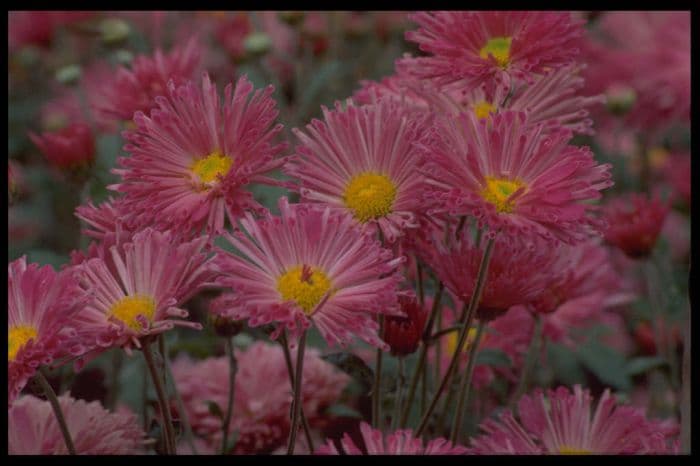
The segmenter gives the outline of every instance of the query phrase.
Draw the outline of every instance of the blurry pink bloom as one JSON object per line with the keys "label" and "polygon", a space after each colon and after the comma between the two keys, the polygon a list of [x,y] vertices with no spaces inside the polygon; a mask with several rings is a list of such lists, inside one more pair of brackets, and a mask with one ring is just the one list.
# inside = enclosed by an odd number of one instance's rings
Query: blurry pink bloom
{"label": "blurry pink bloom", "polygon": [[579,51],[579,44],[584,32],[583,21],[574,19],[571,13],[531,11],[522,12],[504,11],[460,12],[444,11],[415,13],[409,17],[420,25],[420,29],[406,33],[407,40],[417,43],[422,51],[428,53],[427,57],[405,58],[398,61],[397,66],[420,78],[436,79],[440,85],[461,82],[464,87],[475,87],[494,78],[502,83],[509,83],[512,78],[531,82],[535,73],[546,73],[572,63]]}
{"label": "blurry pink bloom", "polygon": [[253,26],[247,12],[236,12],[227,17],[223,20],[219,21],[214,32],[214,36],[221,45],[228,53],[231,58],[235,61],[240,61],[245,57],[246,53],[244,45],[245,39],[253,30]]}
{"label": "blurry pink bloom", "polygon": [[73,123],[87,123],[78,96],[74,93],[69,91],[65,91],[58,96],[53,98],[42,105],[40,112],[41,127],[46,131],[54,131],[62,129]]}
{"label": "blurry pink bloom", "polygon": [[592,454],[664,454],[670,452],[666,440],[668,429],[662,428],[655,422],[646,419],[641,409],[627,406],[616,406],[616,399],[606,390],[592,413],[592,398],[589,391],[576,384],[572,393],[565,387],[547,391],[546,397],[541,389],[536,389],[532,395],[523,396],[518,403],[519,422],[510,410],[504,412],[496,419],[488,419],[480,425],[485,434],[471,440],[472,452],[478,454],[560,454],[569,455]]}
{"label": "blurry pink bloom", "polygon": [[585,240],[592,232],[602,227],[602,221],[590,214],[599,208],[587,201],[601,198],[600,191],[612,185],[610,164],[598,165],[589,148],[567,145],[572,133],[561,128],[543,135],[543,124],[528,127],[526,113],[507,111],[494,115],[486,120],[479,119],[473,112],[461,114],[458,118],[441,118],[423,144],[426,162],[424,170],[430,186],[425,193],[425,200],[432,208],[429,213],[444,212],[454,216],[468,215],[477,217],[480,226],[488,226],[488,236],[493,236],[500,231],[508,237],[538,235],[548,240],[575,243]]}
{"label": "blurry pink bloom", "polygon": [[46,132],[39,135],[31,133],[29,135],[31,139],[41,151],[47,159],[51,165],[61,169],[72,169],[80,166],[93,164],[95,156],[95,144],[94,137],[89,126],[83,123],[71,123],[70,125],[55,132]]}
{"label": "blurry pink bloom", "polygon": [[345,111],[338,102],[334,111],[323,108],[324,121],[315,120],[306,127],[307,133],[298,130],[294,131],[301,144],[297,146],[297,155],[285,168],[286,173],[300,180],[300,192],[303,200],[319,202],[349,213],[360,223],[378,227],[389,242],[393,242],[407,229],[416,227],[414,212],[419,208],[418,194],[424,183],[424,179],[417,167],[419,156],[413,145],[419,138],[423,122],[404,107],[390,100],[381,100],[372,104],[358,107],[349,102]]}
{"label": "blurry pink bloom", "polygon": [[104,251],[97,257],[91,258],[75,267],[80,276],[81,287],[94,293],[95,299],[86,307],[79,323],[81,336],[98,352],[119,345],[129,351],[133,347],[141,348],[140,338],[170,330],[176,325],[197,329],[202,328],[199,323],[175,319],[188,317],[187,311],[179,307],[203,287],[207,286],[215,274],[209,269],[207,254],[202,249],[208,238],[203,236],[189,242],[184,242],[173,232],[159,232],[148,228],[135,234],[129,243],[109,247],[102,245]]}
{"label": "blurry pink bloom", "polygon": [[[132,455],[145,453],[143,446],[146,436],[139,424],[135,414],[125,411],[112,413],[104,409],[98,401],[88,402],[74,399],[67,395],[61,395],[58,400],[78,455]],[[32,396],[23,396],[15,402],[8,412],[8,454],[13,455],[67,455],[68,451],[54,414],[49,402]]]}
{"label": "blurry pink bloom", "polygon": [[668,203],[656,197],[650,198],[638,193],[631,193],[610,200],[604,208],[605,216],[608,226],[605,232],[606,241],[619,248],[631,258],[643,258],[648,256],[654,247],[669,210]]}
{"label": "blurry pink bloom", "polygon": [[69,271],[56,272],[48,265],[41,267],[35,263],[27,265],[26,256],[22,257],[8,264],[8,406],[13,402],[27,382],[35,373],[39,366],[55,363],[61,358],[78,356],[85,351],[85,347],[79,343],[75,327],[77,316],[86,304],[88,297],[78,286],[75,275]]}
{"label": "blurry pink bloom", "polygon": [[128,142],[124,148],[133,155],[119,159],[120,168],[112,170],[123,180],[109,188],[124,193],[124,206],[135,226],[155,226],[160,229],[175,228],[186,233],[199,233],[204,226],[210,232],[221,232],[227,216],[232,225],[246,209],[261,210],[260,206],[246,188],[251,183],[280,184],[266,174],[284,164],[286,158],[275,158],[285,147],[285,143],[275,143],[274,139],[281,130],[281,125],[273,125],[278,113],[271,95],[273,91],[272,86],[253,92],[253,86],[245,76],[225,87],[223,106],[215,86],[205,73],[200,87],[191,82],[176,88],[171,82],[167,97],[159,97],[150,118],[139,112],[134,117],[137,129],[123,133]]}
{"label": "blurry pink bloom", "polygon": [[[236,376],[233,413],[230,431],[239,431],[234,453],[269,453],[286,442],[289,429],[289,410],[292,398],[292,392],[282,349],[278,346],[258,341],[245,350],[236,352],[238,371]],[[204,438],[207,444],[216,449],[220,448],[222,427],[222,421],[209,411],[207,401],[214,401],[225,412],[227,408],[228,392],[229,363],[226,357],[210,358],[196,363],[182,357],[173,362],[173,372],[176,384],[185,404],[189,420],[196,434]],[[312,427],[318,426],[324,409],[335,402],[349,381],[349,377],[321,359],[317,349],[307,348],[305,353],[302,395],[304,413]]]}
{"label": "blurry pink bloom", "polygon": [[466,454],[467,448],[458,445],[454,445],[445,438],[434,438],[425,445],[421,438],[414,437],[411,429],[398,430],[385,436],[380,430],[374,429],[367,423],[361,422],[360,428],[364,445],[358,446],[346,432],[340,443],[341,447],[340,451],[331,439],[315,452],[320,455],[338,455],[342,454],[351,455],[457,455]]}
{"label": "blurry pink bloom", "polygon": [[49,46],[52,39],[57,28],[62,25],[89,18],[95,14],[94,12],[80,11],[10,11],[8,18],[8,47],[11,52],[25,45]]}
{"label": "blurry pink bloom", "polygon": [[310,204],[289,205],[287,199],[282,197],[278,204],[281,216],[276,218],[269,213],[257,221],[248,213],[240,222],[242,229],[233,235],[225,233],[225,237],[243,255],[234,255],[222,249],[215,260],[215,266],[222,274],[217,281],[219,285],[232,288],[235,293],[226,316],[236,319],[247,319],[250,326],[278,324],[273,339],[286,327],[293,335],[299,335],[313,323],[329,345],[344,345],[356,336],[379,348],[389,348],[377,335],[378,325],[372,314],[402,315],[397,299],[397,286],[401,279],[396,270],[402,261],[387,250],[367,231],[362,231],[350,215]]}

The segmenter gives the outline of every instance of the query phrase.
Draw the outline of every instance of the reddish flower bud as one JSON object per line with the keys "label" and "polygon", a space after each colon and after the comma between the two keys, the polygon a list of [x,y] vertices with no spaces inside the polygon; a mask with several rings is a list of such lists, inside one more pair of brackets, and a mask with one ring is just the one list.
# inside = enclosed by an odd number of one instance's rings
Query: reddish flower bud
{"label": "reddish flower bud", "polygon": [[30,133],[30,137],[36,145],[46,157],[51,164],[61,169],[70,169],[91,164],[95,156],[95,143],[93,135],[89,127],[83,123],[74,123],[56,132],[46,132],[39,135]]}
{"label": "reddish flower bud", "polygon": [[643,258],[648,256],[654,247],[669,210],[668,204],[657,198],[648,198],[643,194],[633,193],[610,201],[605,208],[604,215],[609,225],[605,233],[606,241],[622,250],[626,255],[632,258]]}
{"label": "reddish flower bud", "polygon": [[421,308],[419,304],[415,298],[407,298],[400,295],[399,300],[402,310],[407,317],[385,316],[383,339],[390,347],[391,353],[396,356],[405,356],[413,353],[418,348],[427,318],[427,312],[425,308]]}

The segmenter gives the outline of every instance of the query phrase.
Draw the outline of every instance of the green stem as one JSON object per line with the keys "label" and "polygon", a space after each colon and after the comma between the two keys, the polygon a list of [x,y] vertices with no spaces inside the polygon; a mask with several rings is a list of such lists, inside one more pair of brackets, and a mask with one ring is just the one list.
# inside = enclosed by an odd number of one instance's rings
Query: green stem
{"label": "green stem", "polygon": [[39,368],[36,373],[35,377],[42,389],[45,395],[50,403],[57,421],[65,443],[68,451],[70,455],[75,455],[77,454],[66,422],[57,397],[54,391],[43,373],[43,368]]}
{"label": "green stem", "polygon": [[304,356],[306,341],[306,331],[303,331],[299,341],[299,346],[297,351],[296,372],[294,379],[294,387],[293,408],[287,452],[287,455],[292,455],[294,452],[296,441],[297,430],[298,430],[301,411],[301,401],[303,370]]}
{"label": "green stem", "polygon": [[237,366],[237,361],[235,356],[233,342],[231,338],[227,338],[225,343],[229,364],[229,390],[227,403],[228,403],[223,425],[223,434],[221,450],[221,454],[225,455],[227,451],[229,427],[233,411],[235,387],[235,379],[238,367]]}
{"label": "green stem", "polygon": [[415,257],[416,265],[417,284],[419,301],[419,305],[422,310],[424,303],[424,290],[422,265],[421,264],[417,257]]}
{"label": "green stem", "polygon": [[396,430],[399,418],[401,414],[402,398],[403,387],[405,382],[404,377],[404,357],[398,357],[397,374],[397,391],[395,400],[394,413],[391,422],[391,431]]}
{"label": "green stem", "polygon": [[536,314],[532,338],[526,354],[526,358],[523,366],[523,370],[517,387],[510,401],[510,406],[514,405],[526,391],[529,380],[528,380],[531,373],[534,368],[539,352],[543,324],[543,320],[540,314]]}
{"label": "green stem", "polygon": [[165,438],[164,443],[167,456],[175,454],[173,449],[174,441],[174,435],[171,414],[169,409],[167,396],[162,381],[155,364],[150,343],[146,338],[142,342],[142,351],[154,385],[158,399],[160,410],[163,417],[163,430]]}
{"label": "green stem", "polygon": [[[177,388],[175,380],[165,348],[165,338],[161,337],[160,343],[161,347],[161,352],[164,358],[164,363],[167,379],[171,381],[172,387],[180,417],[180,422],[183,427],[185,438],[192,451],[193,454],[198,455],[199,454],[194,441],[194,435],[190,424],[188,418],[184,403]],[[168,385],[166,380],[166,387]]]}
{"label": "green stem", "polygon": [[[374,384],[372,392],[372,426],[380,430],[383,430],[381,423],[382,423],[381,412],[381,375],[382,371],[383,351],[380,349],[376,349],[376,359]],[[379,321],[379,335],[383,333],[384,322],[383,315],[379,315],[378,319]]]}
{"label": "green stem", "polygon": [[433,324],[439,309],[444,287],[443,283],[439,281],[438,289],[434,298],[433,304],[427,324],[423,334],[423,341],[419,353],[418,361],[410,383],[404,410],[400,422],[400,427],[405,428],[414,398],[417,385],[421,375],[425,368],[425,363],[428,349],[427,338],[431,333]]}
{"label": "green stem", "polygon": [[468,398],[470,392],[471,384],[476,357],[483,331],[485,327],[485,321],[480,320],[478,324],[475,338],[472,345],[468,360],[467,368],[462,378],[459,390],[459,395],[456,412],[453,420],[452,429],[450,440],[455,443],[460,436],[461,432],[465,404]]}
{"label": "green stem", "polygon": [[[283,349],[291,389],[294,390],[294,372],[291,355],[288,346],[286,334],[286,331],[283,331],[279,341]],[[306,418],[302,403],[301,412],[301,418],[307,443],[310,453],[314,453],[315,450],[307,418]]]}
{"label": "green stem", "polygon": [[458,365],[460,356],[466,342],[469,328],[482,294],[486,280],[490,260],[495,240],[491,237],[488,241],[481,260],[474,290],[469,303],[468,308],[464,308],[460,322],[463,326],[460,332],[459,338],[456,349],[451,359],[449,367],[433,397],[427,411],[425,412],[418,428],[416,432],[416,436],[420,436],[427,426],[431,416],[451,377]]}

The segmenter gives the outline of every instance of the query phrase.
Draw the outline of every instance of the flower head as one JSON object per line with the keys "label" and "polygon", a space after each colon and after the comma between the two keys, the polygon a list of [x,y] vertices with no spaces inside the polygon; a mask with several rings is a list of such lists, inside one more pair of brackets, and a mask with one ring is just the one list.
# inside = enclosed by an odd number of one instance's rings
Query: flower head
{"label": "flower head", "polygon": [[274,158],[286,145],[273,143],[273,139],[281,129],[281,124],[271,127],[278,114],[271,96],[272,86],[253,92],[253,86],[244,75],[234,86],[230,84],[225,88],[222,106],[216,87],[205,73],[200,87],[191,82],[179,87],[170,83],[167,97],[156,98],[157,108],[152,111],[150,118],[141,113],[135,115],[136,130],[124,132],[129,143],[124,148],[133,156],[119,159],[122,169],[114,170],[123,180],[111,188],[124,194],[124,207],[135,224],[145,226],[153,224],[159,227],[199,232],[205,225],[208,230],[219,232],[223,227],[226,215],[231,222],[246,209],[261,209],[245,186],[253,182],[279,184],[264,175],[285,163],[285,158]]}
{"label": "flower head", "polygon": [[274,336],[285,327],[297,335],[314,323],[329,344],[345,344],[355,335],[376,346],[387,347],[377,336],[378,325],[371,314],[389,314],[402,315],[397,301],[397,286],[400,278],[396,270],[403,258],[394,258],[390,251],[382,248],[369,232],[361,230],[352,217],[346,213],[309,204],[288,205],[286,198],[279,198],[280,218],[268,214],[257,222],[249,213],[240,221],[243,231],[224,236],[243,255],[239,256],[221,251],[216,260],[216,267],[222,274],[217,281],[220,285],[230,287],[236,293],[230,303],[230,316],[237,319],[246,318],[252,327],[271,323],[280,324]]}
{"label": "flower head", "polygon": [[591,392],[575,385],[572,393],[565,387],[560,387],[555,390],[548,390],[546,396],[540,388],[531,395],[522,397],[518,403],[519,422],[510,411],[505,411],[497,419],[487,419],[480,427],[486,433],[471,440],[474,454],[624,454],[667,453],[669,449],[666,443],[666,430],[659,427],[658,422],[647,420],[640,409],[627,406],[616,406],[616,401],[608,389],[604,392],[593,412]]}
{"label": "flower head", "polygon": [[525,12],[502,11],[464,12],[424,12],[413,14],[410,18],[419,24],[420,29],[406,33],[406,39],[418,44],[421,50],[430,55],[426,57],[406,58],[398,61],[398,67],[420,78],[436,79],[441,85],[461,81],[465,87],[474,87],[493,79],[507,81],[510,77],[530,81],[534,73],[545,73],[572,63],[579,51],[579,42],[584,32],[581,21],[575,20],[570,13],[529,11]]}
{"label": "flower head", "polygon": [[343,437],[340,442],[342,449],[338,449],[332,440],[328,440],[328,442],[317,450],[317,454],[328,455],[338,455],[342,454],[353,455],[457,455],[466,453],[467,449],[458,445],[454,445],[445,438],[434,438],[425,445],[421,438],[414,437],[412,429],[398,430],[385,436],[380,430],[372,428],[369,424],[362,422],[359,427],[364,445],[358,447],[347,433]]}
{"label": "flower head", "polygon": [[657,198],[648,198],[642,194],[634,193],[610,200],[605,207],[605,215],[608,225],[605,235],[606,241],[621,249],[628,256],[632,258],[640,258],[647,257],[651,252],[660,233],[669,210],[668,204]]}
{"label": "flower head", "polygon": [[56,272],[48,265],[41,267],[36,262],[28,265],[24,256],[8,264],[8,404],[12,403],[40,365],[51,364],[61,358],[78,356],[85,351],[85,346],[81,345],[74,327],[77,314],[81,312],[89,298],[80,288],[73,273],[69,271]]}
{"label": "flower head", "polygon": [[133,346],[140,347],[139,339],[145,336],[164,332],[177,325],[200,329],[200,324],[187,321],[170,319],[174,317],[186,318],[189,314],[179,306],[210,282],[215,273],[208,267],[207,253],[201,251],[208,238],[203,236],[191,241],[181,241],[177,235],[169,231],[161,232],[148,228],[135,234],[129,243],[109,246],[103,245],[104,251],[97,257],[92,257],[75,267],[80,275],[81,286],[95,294],[95,300],[87,306],[83,318],[81,331],[86,339],[92,339],[93,346],[98,349],[119,346],[129,349]]}
{"label": "flower head", "polygon": [[37,135],[30,132],[30,137],[47,159],[51,165],[61,169],[71,169],[86,165],[92,164],[95,156],[95,143],[93,135],[88,125],[83,123],[73,123],[68,126],[55,132],[48,132]]}
{"label": "flower head", "polygon": [[490,236],[501,230],[509,237],[533,234],[547,239],[574,243],[586,239],[592,231],[602,227],[603,222],[590,214],[598,208],[587,201],[601,198],[600,191],[612,185],[609,164],[598,165],[587,147],[566,145],[572,133],[561,128],[543,135],[543,124],[528,128],[525,112],[506,111],[492,116],[487,120],[481,120],[473,113],[462,113],[456,118],[444,118],[439,120],[436,127],[423,146],[426,158],[426,175],[430,186],[425,195],[426,201],[433,206],[432,212],[447,212],[452,215],[473,215],[479,219],[479,224],[488,226]]}
{"label": "flower head", "polygon": [[[87,402],[74,399],[67,395],[62,395],[58,399],[77,453],[85,455],[117,455],[140,454],[144,452],[143,446],[146,436],[133,413],[126,411],[112,413],[103,408],[98,401]],[[15,402],[8,412],[8,454],[13,455],[66,455],[68,452],[53,410],[48,402],[32,396],[23,396]]]}
{"label": "flower head", "polygon": [[414,212],[418,209],[417,194],[423,182],[423,177],[416,168],[419,156],[412,143],[419,138],[422,119],[414,117],[407,108],[392,100],[384,99],[371,104],[358,107],[349,102],[345,111],[338,102],[334,111],[323,108],[324,121],[315,120],[307,126],[307,134],[296,129],[295,133],[301,143],[297,148],[298,156],[287,165],[286,172],[301,181],[300,192],[303,200],[320,202],[351,213],[358,223],[377,225],[391,243],[407,228],[417,227]]}

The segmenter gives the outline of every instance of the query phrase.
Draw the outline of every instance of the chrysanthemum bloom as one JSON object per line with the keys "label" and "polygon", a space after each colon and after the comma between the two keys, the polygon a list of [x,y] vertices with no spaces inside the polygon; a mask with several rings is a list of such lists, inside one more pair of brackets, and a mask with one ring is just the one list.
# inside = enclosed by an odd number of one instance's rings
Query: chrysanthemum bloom
{"label": "chrysanthemum bloom", "polygon": [[177,85],[181,85],[194,77],[200,61],[202,50],[198,42],[193,38],[181,46],[174,47],[169,53],[165,54],[158,48],[152,57],[141,55],[135,58],[129,68],[121,67],[111,75],[111,79],[101,82],[95,89],[91,89],[90,93],[100,93],[100,98],[95,97],[92,101],[96,111],[101,118],[123,120],[131,120],[137,111],[146,112],[155,107],[155,97],[167,94],[168,84],[171,80]]}
{"label": "chrysanthemum bloom", "polygon": [[214,262],[222,275],[216,280],[220,285],[232,288],[236,295],[231,303],[230,316],[237,319],[248,319],[248,324],[253,327],[273,323],[278,325],[273,338],[286,327],[296,336],[314,323],[328,343],[346,345],[354,335],[378,347],[389,349],[377,336],[378,325],[372,314],[402,315],[397,298],[397,286],[401,279],[396,269],[404,258],[394,258],[390,251],[382,248],[370,232],[361,230],[352,217],[343,212],[310,204],[289,205],[286,198],[279,198],[280,218],[269,214],[257,221],[248,213],[240,222],[244,231],[224,235],[242,255],[234,255],[221,250]]}
{"label": "chrysanthemum bloom", "polygon": [[110,198],[96,206],[90,201],[85,205],[78,206],[75,210],[75,216],[87,223],[87,228],[83,229],[82,233],[89,237],[99,240],[103,240],[109,234],[119,234],[124,233],[130,236],[129,229],[125,224],[124,219],[127,213],[123,206],[123,202],[121,198]]}
{"label": "chrysanthemum bloom", "polygon": [[40,135],[32,133],[28,135],[45,156],[51,165],[61,169],[71,169],[92,164],[95,157],[95,143],[93,135],[88,125],[81,123],[73,123],[68,126],[56,132],[47,132]]}
{"label": "chrysanthemum bloom", "polygon": [[464,113],[455,118],[441,118],[436,123],[436,127],[422,145],[426,160],[425,172],[430,186],[425,194],[425,200],[433,207],[428,213],[446,212],[452,215],[471,215],[477,218],[481,226],[488,226],[488,235],[493,236],[500,230],[508,237],[538,235],[548,240],[559,240],[570,243],[582,241],[593,231],[602,227],[604,222],[590,214],[599,208],[588,201],[600,199],[600,191],[612,185],[609,164],[598,165],[589,148],[566,145],[572,135],[568,130],[558,129],[543,135],[544,125],[528,126],[525,112],[506,111],[492,116],[488,119],[480,119],[473,113]]}
{"label": "chrysanthemum bloom", "polygon": [[191,241],[181,241],[177,235],[169,231],[161,232],[148,228],[135,234],[130,243],[111,247],[98,257],[91,258],[76,267],[80,275],[81,286],[95,294],[95,299],[83,312],[80,332],[99,349],[121,346],[130,351],[131,347],[141,348],[140,338],[170,330],[176,325],[199,329],[201,324],[183,320],[172,319],[172,317],[187,318],[188,312],[178,307],[202,288],[208,285],[215,274],[209,267],[207,253],[201,251],[208,239],[203,236]]}
{"label": "chrysanthemum bloom", "polygon": [[391,316],[385,318],[382,338],[389,346],[393,355],[402,357],[414,353],[417,349],[421,340],[428,314],[428,310],[424,307],[422,308],[415,298],[400,296],[399,301],[402,309],[407,317]]}
{"label": "chrysanthemum bloom", "polygon": [[331,439],[326,444],[318,448],[316,453],[322,455],[338,455],[342,454],[351,455],[461,455],[467,452],[466,448],[458,445],[454,445],[445,438],[434,438],[424,445],[422,438],[415,438],[411,429],[399,430],[385,436],[380,430],[372,428],[369,424],[362,422],[360,428],[364,445],[358,447],[347,433],[343,437],[340,442],[342,449],[338,449]]}
{"label": "chrysanthemum bloom", "polygon": [[616,401],[609,390],[605,390],[592,413],[592,398],[589,392],[576,385],[571,393],[567,387],[560,387],[555,390],[548,390],[546,395],[538,388],[531,396],[523,396],[518,403],[519,421],[515,419],[511,410],[502,413],[498,419],[488,419],[480,425],[485,434],[471,440],[472,452],[479,454],[563,454],[567,455],[592,454],[667,454],[666,433],[656,422],[647,420],[641,409],[628,406],[616,406]]}
{"label": "chrysanthemum bloom", "polygon": [[61,358],[81,355],[86,349],[79,343],[74,327],[76,316],[84,307],[88,298],[78,284],[74,275],[69,271],[56,272],[48,265],[41,267],[35,263],[27,265],[25,256],[8,264],[8,405],[13,401],[40,365],[50,364]]}
{"label": "chrysanthemum bloom", "polygon": [[50,45],[56,31],[59,26],[86,19],[94,15],[96,12],[78,11],[11,11],[8,16],[8,51],[14,51],[25,45],[35,45],[43,47]]}
{"label": "chrysanthemum bloom", "polygon": [[274,158],[285,147],[284,143],[276,144],[272,141],[281,129],[281,125],[272,126],[278,114],[271,96],[272,86],[253,92],[253,86],[245,76],[225,88],[223,106],[215,86],[204,73],[201,89],[192,82],[177,88],[173,85],[169,85],[168,96],[159,98],[150,118],[141,113],[135,115],[136,130],[123,133],[129,142],[124,148],[133,156],[119,159],[122,168],[113,171],[122,177],[122,182],[109,187],[124,194],[124,208],[134,213],[129,216],[139,225],[154,224],[159,227],[198,232],[205,226],[212,231],[219,231],[223,228],[226,214],[232,223],[243,210],[261,208],[245,188],[250,183],[279,184],[265,174],[285,164],[286,158]]}
{"label": "chrysanthemum bloom", "polygon": [[648,256],[655,245],[669,209],[668,203],[656,198],[647,198],[644,194],[633,193],[610,200],[606,205],[604,209],[608,227],[605,232],[606,241],[619,248],[631,258],[643,258]]}
{"label": "chrysanthemum bloom", "polygon": [[[239,453],[265,453],[285,444],[290,427],[289,412],[292,399],[292,392],[282,347],[258,341],[245,350],[236,352],[238,367],[235,384],[233,415],[229,432],[238,431],[239,435],[234,452]],[[221,443],[222,421],[209,410],[207,401],[214,401],[225,413],[227,408],[230,366],[226,356],[194,362],[186,358],[178,358],[173,364],[173,374],[194,432],[215,449],[219,450]],[[319,424],[323,410],[336,401],[349,381],[349,377],[320,358],[318,351],[313,348],[307,348],[304,357],[302,400],[305,415],[312,428]]]}
{"label": "chrysanthemum bloom", "polygon": [[423,120],[405,107],[394,101],[382,99],[373,104],[358,107],[349,102],[344,110],[339,102],[333,112],[323,107],[324,121],[315,120],[306,127],[308,134],[295,129],[295,133],[301,143],[297,148],[298,155],[285,168],[286,173],[301,181],[300,193],[303,200],[324,203],[348,212],[360,223],[378,226],[388,241],[392,242],[407,228],[417,227],[414,213],[419,207],[418,193],[425,180],[417,167],[419,155],[413,144],[420,137]]}
{"label": "chrysanthemum bloom", "polygon": [[[74,399],[67,395],[62,395],[58,399],[77,454],[94,455],[112,455],[145,454],[143,446],[146,435],[140,426],[135,414],[127,412],[109,412],[97,401],[88,402]],[[23,396],[15,402],[8,412],[8,454],[13,455],[68,455],[64,439],[49,402],[32,396]]]}
{"label": "chrysanthemum bloom", "polygon": [[[558,247],[549,247],[541,241],[530,242],[517,238],[507,238],[501,235],[495,242],[482,295],[476,317],[489,320],[505,312],[514,305],[527,303],[537,297],[548,283],[552,281],[552,266],[557,259]],[[487,241],[483,239],[478,247],[470,230],[465,228],[449,247],[443,243],[444,233],[437,228],[432,231],[431,239],[419,250],[419,255],[451,292],[462,302],[469,302],[473,293],[482,257]]]}
{"label": "chrysanthemum bloom", "polygon": [[406,33],[406,39],[418,44],[421,50],[431,55],[425,57],[400,59],[397,66],[418,77],[435,79],[442,85],[462,80],[464,87],[474,87],[493,79],[505,82],[509,77],[531,81],[534,73],[545,73],[572,63],[579,52],[579,42],[584,32],[583,21],[575,20],[570,13],[530,11],[524,12],[502,11],[486,11],[482,12],[422,12],[411,15],[411,19],[418,23],[421,28]]}

